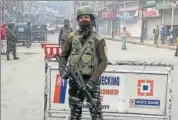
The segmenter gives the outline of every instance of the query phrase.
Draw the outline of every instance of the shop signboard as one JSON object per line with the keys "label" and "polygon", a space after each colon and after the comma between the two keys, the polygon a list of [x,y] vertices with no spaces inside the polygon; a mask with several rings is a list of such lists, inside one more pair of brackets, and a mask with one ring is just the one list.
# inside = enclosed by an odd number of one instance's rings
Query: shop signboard
{"label": "shop signboard", "polygon": [[169,1],[157,0],[156,3],[156,9],[168,9],[172,8],[172,4],[171,1]]}

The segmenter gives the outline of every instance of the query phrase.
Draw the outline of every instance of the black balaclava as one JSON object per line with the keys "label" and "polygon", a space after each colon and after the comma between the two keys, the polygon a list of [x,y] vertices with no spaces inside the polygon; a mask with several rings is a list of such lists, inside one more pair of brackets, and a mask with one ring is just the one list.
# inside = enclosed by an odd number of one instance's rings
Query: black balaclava
{"label": "black balaclava", "polygon": [[11,28],[11,30],[14,26],[13,22],[12,24],[11,22],[8,26],[8,28]]}
{"label": "black balaclava", "polygon": [[69,27],[69,21],[67,20],[64,21],[64,26],[67,27]]}
{"label": "black balaclava", "polygon": [[78,22],[79,24],[79,28],[80,26],[79,30],[79,34],[83,36],[83,38],[86,38],[92,33],[94,24],[96,23],[94,23],[94,19],[91,15],[90,18],[91,16],[91,21],[86,21],[84,20],[80,22]]}

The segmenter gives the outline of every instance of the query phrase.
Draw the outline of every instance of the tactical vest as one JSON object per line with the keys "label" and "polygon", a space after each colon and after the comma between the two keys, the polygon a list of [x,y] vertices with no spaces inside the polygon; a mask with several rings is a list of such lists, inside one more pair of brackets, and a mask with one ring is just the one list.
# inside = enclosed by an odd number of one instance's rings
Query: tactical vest
{"label": "tactical vest", "polygon": [[63,45],[68,38],[69,35],[71,31],[71,28],[70,27],[68,28],[63,27],[63,32],[61,38],[61,44]]}
{"label": "tactical vest", "polygon": [[[87,46],[84,52],[79,61],[78,68],[78,69],[82,75],[85,75],[92,76],[93,73],[95,69],[98,64],[98,58],[96,54],[95,44],[93,38],[96,34],[94,34],[96,33],[92,34],[92,36],[88,38],[84,44],[87,44]],[[74,36],[72,42],[72,46],[69,63],[71,67],[75,67],[76,66],[75,62],[77,57],[80,53],[82,49],[82,44],[81,44],[79,35],[76,34],[75,38]]]}

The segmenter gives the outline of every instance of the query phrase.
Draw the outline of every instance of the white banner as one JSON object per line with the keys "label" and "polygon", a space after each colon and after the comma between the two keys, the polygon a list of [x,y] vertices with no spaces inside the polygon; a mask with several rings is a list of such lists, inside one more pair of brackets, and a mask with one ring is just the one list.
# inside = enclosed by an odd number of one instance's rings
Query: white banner
{"label": "white banner", "polygon": [[[130,114],[134,113],[137,114],[159,115],[163,116],[165,115],[167,98],[167,85],[168,79],[167,74],[142,73],[132,71],[133,72],[123,72],[106,71],[100,78],[100,86],[101,84],[100,92],[103,112],[108,112],[121,113],[119,112]],[[68,89],[69,87],[66,80],[61,80],[59,75],[58,74],[58,70],[53,70],[52,68],[50,76],[51,80],[50,85],[50,104],[49,109],[53,110],[66,111],[70,111],[68,103]],[[84,111],[88,110],[86,103],[84,101],[83,109]]]}

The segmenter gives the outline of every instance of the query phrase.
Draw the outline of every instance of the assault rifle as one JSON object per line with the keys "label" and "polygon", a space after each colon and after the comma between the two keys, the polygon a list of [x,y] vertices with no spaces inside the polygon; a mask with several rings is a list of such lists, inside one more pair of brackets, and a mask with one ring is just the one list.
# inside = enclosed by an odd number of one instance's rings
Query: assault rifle
{"label": "assault rifle", "polygon": [[57,55],[51,56],[54,57],[59,63],[59,67],[61,67],[65,72],[66,73],[65,76],[68,76],[69,80],[70,78],[74,80],[75,80],[79,87],[79,88],[83,90],[85,95],[89,100],[92,105],[96,111],[97,112],[100,114],[101,114],[101,112],[97,107],[94,102],[91,95],[86,88],[86,85],[79,71],[74,68],[73,69],[64,64],[60,56],[58,55],[60,54],[55,54]]}

